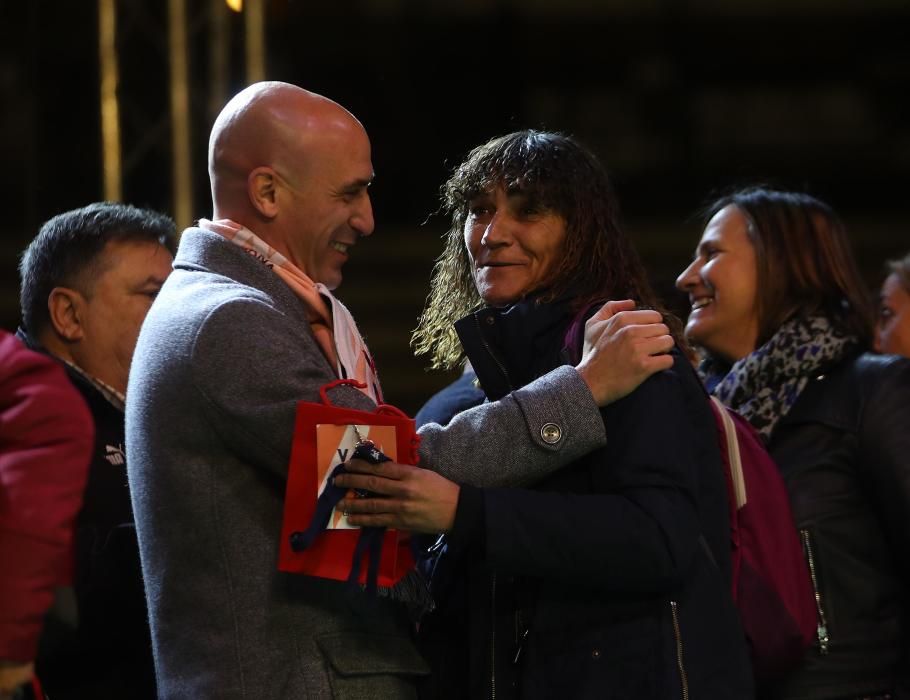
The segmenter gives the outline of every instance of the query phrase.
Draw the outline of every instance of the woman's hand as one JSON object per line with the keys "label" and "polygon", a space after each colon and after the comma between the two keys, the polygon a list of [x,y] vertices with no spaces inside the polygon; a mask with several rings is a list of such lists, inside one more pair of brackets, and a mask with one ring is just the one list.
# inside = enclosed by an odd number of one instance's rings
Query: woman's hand
{"label": "woman's hand", "polygon": [[598,405],[604,406],[629,394],[654,373],[671,368],[674,359],[668,354],[675,344],[659,312],[652,310],[635,310],[635,302],[630,300],[608,302],[586,322],[583,360],[575,367],[588,386]]}
{"label": "woman's hand", "polygon": [[390,461],[377,464],[371,464],[363,460],[354,459],[344,465],[350,473],[335,477],[335,485],[345,488],[370,491],[377,496],[343,499],[337,507],[346,513],[349,524],[361,527],[370,526],[390,527],[414,532],[431,533],[448,532],[453,526],[460,489],[458,485],[431,471],[422,468]]}

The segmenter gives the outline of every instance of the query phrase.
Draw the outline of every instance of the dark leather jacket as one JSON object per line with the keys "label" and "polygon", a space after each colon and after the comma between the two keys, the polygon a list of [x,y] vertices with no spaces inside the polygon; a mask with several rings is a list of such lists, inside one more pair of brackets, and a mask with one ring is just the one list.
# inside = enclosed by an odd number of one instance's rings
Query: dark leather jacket
{"label": "dark leather jacket", "polygon": [[822,376],[813,379],[772,434],[769,449],[783,472],[818,594],[819,637],[801,667],[766,695],[771,698],[810,699],[856,697],[889,691],[901,698],[908,697],[907,677],[910,673],[910,627],[908,623],[910,580],[910,359],[865,354],[848,359]]}

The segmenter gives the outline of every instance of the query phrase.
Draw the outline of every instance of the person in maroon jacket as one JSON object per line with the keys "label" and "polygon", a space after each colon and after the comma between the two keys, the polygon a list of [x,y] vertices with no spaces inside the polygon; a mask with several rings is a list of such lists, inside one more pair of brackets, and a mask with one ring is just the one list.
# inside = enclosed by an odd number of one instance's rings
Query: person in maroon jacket
{"label": "person in maroon jacket", "polygon": [[74,520],[81,507],[94,435],[94,423],[85,403],[58,363],[25,347],[16,337],[0,330],[0,698],[10,697],[16,687],[32,682],[33,667],[44,615],[53,603],[55,589],[70,582],[72,574],[72,545]]}

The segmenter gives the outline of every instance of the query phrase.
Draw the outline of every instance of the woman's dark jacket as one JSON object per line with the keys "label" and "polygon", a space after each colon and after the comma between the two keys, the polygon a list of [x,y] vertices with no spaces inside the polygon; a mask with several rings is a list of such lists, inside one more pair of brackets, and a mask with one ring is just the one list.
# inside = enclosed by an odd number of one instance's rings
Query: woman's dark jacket
{"label": "woman's dark jacket", "polygon": [[[748,700],[753,693],[745,643],[729,593],[729,530],[727,500],[713,418],[704,392],[686,359],[676,351],[674,367],[650,378],[631,394],[601,410],[609,439],[605,446],[529,490],[463,487],[446,557],[437,567],[433,585],[439,608],[421,623],[422,644],[434,673],[426,698],[628,698],[637,700],[683,698]],[[561,348],[572,316],[566,305],[525,301],[505,310],[483,309],[456,324],[463,346],[489,399],[494,400],[566,361]],[[571,424],[551,428],[571,431]]]}
{"label": "woman's dark jacket", "polygon": [[820,635],[801,668],[766,695],[771,698],[810,699],[853,697],[894,690],[897,698],[910,698],[910,565],[910,361],[896,357],[865,354],[848,359],[823,375],[813,379],[772,433],[769,448],[787,483],[794,512],[814,572],[820,608]]}

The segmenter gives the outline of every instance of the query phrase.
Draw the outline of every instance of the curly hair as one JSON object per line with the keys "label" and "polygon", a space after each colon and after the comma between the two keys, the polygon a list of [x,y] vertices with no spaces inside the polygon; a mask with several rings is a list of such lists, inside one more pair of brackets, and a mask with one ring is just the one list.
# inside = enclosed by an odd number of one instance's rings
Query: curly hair
{"label": "curly hair", "polygon": [[[660,308],[638,255],[620,226],[617,200],[605,169],[593,153],[569,136],[557,133],[525,130],[498,137],[472,150],[441,189],[442,211],[451,216],[451,224],[444,238],[446,247],[434,266],[430,295],[411,342],[417,354],[430,354],[432,368],[452,369],[464,358],[453,323],[484,304],[475,286],[463,235],[470,200],[499,186],[524,193],[542,208],[561,216],[566,222],[566,239],[558,262],[535,292],[545,291],[539,298],[540,303],[571,296],[573,309],[578,311],[594,301],[633,297],[643,306]],[[668,317],[675,335],[679,338],[679,324]]]}

